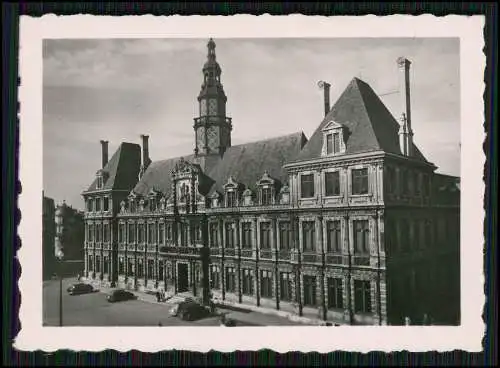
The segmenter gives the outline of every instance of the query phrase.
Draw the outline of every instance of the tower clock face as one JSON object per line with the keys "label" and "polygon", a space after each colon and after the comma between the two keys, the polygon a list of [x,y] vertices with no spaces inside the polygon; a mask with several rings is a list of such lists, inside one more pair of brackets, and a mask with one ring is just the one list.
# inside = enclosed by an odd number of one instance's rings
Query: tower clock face
{"label": "tower clock face", "polygon": [[202,101],[201,99],[200,106],[200,115],[203,116],[207,114],[207,102],[204,98]]}
{"label": "tower clock face", "polygon": [[217,100],[215,99],[210,99],[209,101],[208,112],[209,110],[209,115],[217,115]]}

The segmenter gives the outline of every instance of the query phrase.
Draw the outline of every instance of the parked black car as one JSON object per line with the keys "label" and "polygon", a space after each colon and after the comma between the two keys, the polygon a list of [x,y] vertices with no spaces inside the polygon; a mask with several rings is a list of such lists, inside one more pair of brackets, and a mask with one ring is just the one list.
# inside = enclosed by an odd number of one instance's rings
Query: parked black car
{"label": "parked black car", "polygon": [[175,314],[183,320],[187,321],[191,321],[207,317],[210,313],[209,309],[193,300],[186,300],[186,301],[179,303]]}
{"label": "parked black car", "polygon": [[128,291],[122,289],[119,289],[115,290],[109,295],[107,297],[108,302],[116,302],[130,300],[136,300],[138,297],[132,293]]}
{"label": "parked black car", "polygon": [[92,285],[83,283],[77,283],[72,285],[67,288],[67,292],[71,295],[77,295],[90,293],[94,292],[94,289]]}

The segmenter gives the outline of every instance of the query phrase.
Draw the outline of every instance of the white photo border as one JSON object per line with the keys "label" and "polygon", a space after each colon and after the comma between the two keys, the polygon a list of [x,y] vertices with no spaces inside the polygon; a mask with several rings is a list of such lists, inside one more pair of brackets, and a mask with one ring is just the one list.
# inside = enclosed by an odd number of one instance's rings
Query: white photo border
{"label": "white photo border", "polygon": [[[388,352],[405,350],[413,352],[461,350],[471,352],[482,352],[482,340],[486,329],[482,316],[485,301],[483,265],[483,225],[485,216],[483,205],[485,186],[483,180],[485,157],[483,150],[484,133],[484,73],[486,62],[483,37],[484,17],[451,15],[443,17],[429,15],[351,16],[332,17],[295,15],[281,16],[262,15],[208,16],[98,16],[88,15],[58,16],[52,14],[38,17],[21,16],[19,63],[21,82],[19,90],[20,112],[20,137],[19,172],[23,190],[19,197],[19,205],[22,215],[18,231],[22,245],[17,254],[23,271],[19,280],[21,303],[19,314],[21,329],[13,344],[16,349],[27,351],[42,350],[48,352],[64,349],[79,351],[100,351],[104,350],[156,352],[175,349],[201,352],[270,349],[281,353],[291,351],[314,352],[347,351],[358,352],[381,351]],[[304,326],[219,328],[213,327],[54,327],[42,327],[42,179],[43,175],[42,154],[42,40],[54,38],[208,38],[259,38],[298,37],[302,38],[391,37],[460,37],[461,148],[461,325],[453,327],[443,326],[342,326],[333,328]]]}

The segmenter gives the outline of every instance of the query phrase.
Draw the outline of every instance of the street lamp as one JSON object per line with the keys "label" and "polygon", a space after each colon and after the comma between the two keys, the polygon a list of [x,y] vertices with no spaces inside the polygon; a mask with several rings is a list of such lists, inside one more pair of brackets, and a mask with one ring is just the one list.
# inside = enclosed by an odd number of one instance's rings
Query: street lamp
{"label": "street lamp", "polygon": [[63,201],[63,205],[56,210],[55,222],[56,220],[56,237],[54,245],[55,245],[55,256],[58,261],[59,285],[59,326],[63,326],[63,301],[62,297],[63,291],[62,292],[63,270],[63,262],[64,258],[63,245],[63,213],[65,204]]}

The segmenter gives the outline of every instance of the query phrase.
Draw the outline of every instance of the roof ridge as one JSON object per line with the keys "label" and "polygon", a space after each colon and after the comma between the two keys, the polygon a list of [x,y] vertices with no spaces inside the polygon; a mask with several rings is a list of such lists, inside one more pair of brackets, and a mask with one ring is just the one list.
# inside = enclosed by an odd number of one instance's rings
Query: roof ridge
{"label": "roof ridge", "polygon": [[265,142],[278,139],[283,138],[294,136],[299,136],[303,135],[305,136],[304,132],[302,131],[303,130],[292,133],[284,134],[285,135],[276,136],[268,138],[241,143],[236,145],[232,145],[231,147],[227,147],[229,148],[236,147],[253,144],[263,142]]}
{"label": "roof ridge", "polygon": [[[368,93],[373,92],[374,96],[378,99],[378,102],[382,103],[382,102],[378,97],[370,86],[366,83],[360,79],[356,77],[354,77],[354,81],[356,82],[356,86],[359,94],[363,103],[363,108],[364,112],[366,115],[371,128],[373,132],[374,137],[379,148],[382,148],[379,137],[377,135],[377,130],[374,126],[374,122],[371,117],[369,112],[368,111],[367,104],[365,98],[366,97],[362,91],[361,88],[369,88]],[[360,82],[365,85],[364,86],[360,88]],[[355,127],[358,128],[358,126]]]}

